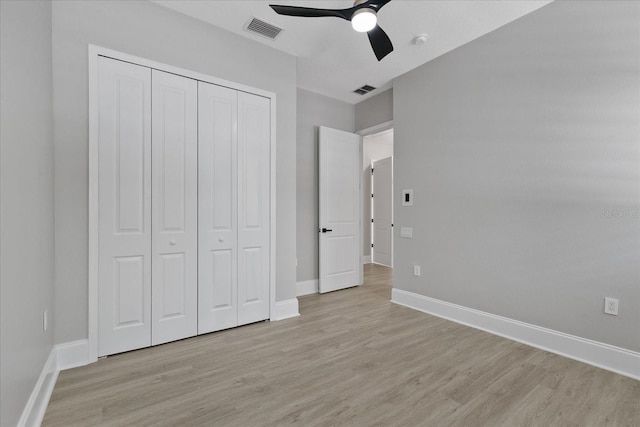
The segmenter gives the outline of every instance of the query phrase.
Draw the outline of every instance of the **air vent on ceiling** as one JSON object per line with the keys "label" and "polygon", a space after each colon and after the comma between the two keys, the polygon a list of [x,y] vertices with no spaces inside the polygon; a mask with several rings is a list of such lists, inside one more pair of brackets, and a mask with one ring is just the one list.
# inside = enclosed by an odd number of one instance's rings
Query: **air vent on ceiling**
{"label": "air vent on ceiling", "polygon": [[274,39],[281,33],[282,29],[274,25],[261,20],[257,18],[252,18],[245,27],[245,30],[266,37],[270,39]]}
{"label": "air vent on ceiling", "polygon": [[369,85],[365,85],[353,91],[355,93],[362,95],[364,95],[376,89],[376,88]]}

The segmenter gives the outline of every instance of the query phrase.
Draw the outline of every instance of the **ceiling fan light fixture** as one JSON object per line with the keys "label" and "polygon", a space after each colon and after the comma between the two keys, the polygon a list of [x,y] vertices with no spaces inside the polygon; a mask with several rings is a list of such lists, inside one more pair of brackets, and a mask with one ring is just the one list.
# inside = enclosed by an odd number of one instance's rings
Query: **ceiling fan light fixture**
{"label": "ceiling fan light fixture", "polygon": [[353,15],[351,19],[351,23],[354,30],[358,32],[367,32],[371,30],[376,27],[377,21],[377,17],[376,13],[373,9],[367,8],[363,8],[356,11]]}

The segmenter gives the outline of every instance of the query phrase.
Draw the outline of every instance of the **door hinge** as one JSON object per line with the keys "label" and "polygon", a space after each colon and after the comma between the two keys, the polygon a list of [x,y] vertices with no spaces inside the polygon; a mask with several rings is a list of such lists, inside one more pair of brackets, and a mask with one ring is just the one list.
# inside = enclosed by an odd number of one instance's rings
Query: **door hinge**
{"label": "door hinge", "polygon": [[371,168],[371,174],[375,173],[374,172],[374,168]]}
{"label": "door hinge", "polygon": [[374,221],[373,217],[371,220],[372,224]]}
{"label": "door hinge", "polygon": [[371,245],[372,249],[374,246],[373,242]]}

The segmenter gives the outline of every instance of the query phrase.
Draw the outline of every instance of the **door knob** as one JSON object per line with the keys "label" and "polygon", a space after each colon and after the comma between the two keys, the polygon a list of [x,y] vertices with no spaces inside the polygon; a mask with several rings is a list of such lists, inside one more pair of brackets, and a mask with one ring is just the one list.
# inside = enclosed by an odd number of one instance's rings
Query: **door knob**
{"label": "door knob", "polygon": [[224,237],[220,237],[218,238],[219,242],[224,242],[225,238],[224,240]]}
{"label": "door knob", "polygon": [[322,228],[322,233],[332,232],[333,231],[332,229]]}
{"label": "door knob", "polygon": [[170,240],[169,244],[172,246],[175,246],[176,245],[176,241],[174,240]]}

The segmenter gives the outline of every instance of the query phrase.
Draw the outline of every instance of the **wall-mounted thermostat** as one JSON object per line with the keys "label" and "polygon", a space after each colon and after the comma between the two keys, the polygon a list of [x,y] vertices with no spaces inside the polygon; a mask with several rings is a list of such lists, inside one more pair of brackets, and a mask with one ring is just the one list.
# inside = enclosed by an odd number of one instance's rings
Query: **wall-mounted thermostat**
{"label": "wall-mounted thermostat", "polygon": [[402,206],[413,206],[413,190],[411,189],[404,189],[406,190],[402,190]]}

